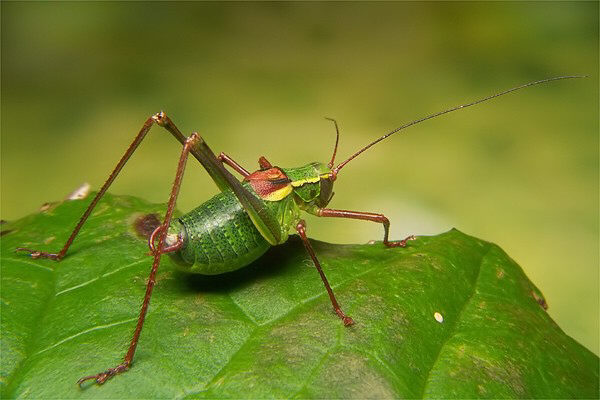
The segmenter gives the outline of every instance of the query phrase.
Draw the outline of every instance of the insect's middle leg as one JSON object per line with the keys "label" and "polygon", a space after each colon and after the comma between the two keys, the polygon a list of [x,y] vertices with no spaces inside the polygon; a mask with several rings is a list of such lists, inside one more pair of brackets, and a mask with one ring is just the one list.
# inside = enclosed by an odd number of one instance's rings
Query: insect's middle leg
{"label": "insect's middle leg", "polygon": [[383,242],[386,247],[406,247],[408,240],[415,240],[415,236],[411,235],[400,241],[389,241],[389,231],[390,223],[388,218],[382,214],[344,210],[322,208],[317,210],[317,216],[324,217],[331,217],[346,218],[364,220],[380,223],[384,226],[384,237]]}
{"label": "insect's middle leg", "polygon": [[305,247],[317,269],[324,284],[330,298],[333,307],[336,313],[342,320],[345,326],[348,326],[354,324],[354,322],[352,318],[344,314],[333,292],[317,258],[308,238],[306,235],[306,231],[305,229],[306,225],[304,220],[300,220],[297,225],[296,229],[299,235],[302,240]]}

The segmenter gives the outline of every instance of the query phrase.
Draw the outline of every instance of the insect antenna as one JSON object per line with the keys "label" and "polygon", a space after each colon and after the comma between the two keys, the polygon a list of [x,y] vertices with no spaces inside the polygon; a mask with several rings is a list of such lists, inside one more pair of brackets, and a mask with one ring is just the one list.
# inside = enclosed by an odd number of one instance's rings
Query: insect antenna
{"label": "insect antenna", "polygon": [[338,125],[336,120],[328,117],[324,118],[331,121],[334,123],[336,131],[336,140],[331,161],[327,164],[330,169],[333,167],[337,151],[339,140],[339,130]]}
{"label": "insect antenna", "polygon": [[371,147],[379,142],[404,129],[417,124],[457,110],[469,107],[507,94],[527,87],[549,82],[558,80],[567,79],[584,78],[588,76],[561,76],[530,82],[480,99],[469,103],[457,106],[414,120],[399,127],[391,131],[370,143],[356,152],[346,160],[333,169],[333,174],[336,175],[346,164]]}

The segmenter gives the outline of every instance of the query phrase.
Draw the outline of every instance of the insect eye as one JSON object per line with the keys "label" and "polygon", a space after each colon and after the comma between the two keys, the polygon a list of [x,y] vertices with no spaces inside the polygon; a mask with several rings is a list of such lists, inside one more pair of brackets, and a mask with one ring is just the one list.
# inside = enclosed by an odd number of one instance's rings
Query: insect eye
{"label": "insect eye", "polygon": [[326,178],[322,178],[320,181],[320,186],[319,201],[321,205],[322,206],[326,206],[330,199],[331,199],[333,187],[333,182],[330,177]]}

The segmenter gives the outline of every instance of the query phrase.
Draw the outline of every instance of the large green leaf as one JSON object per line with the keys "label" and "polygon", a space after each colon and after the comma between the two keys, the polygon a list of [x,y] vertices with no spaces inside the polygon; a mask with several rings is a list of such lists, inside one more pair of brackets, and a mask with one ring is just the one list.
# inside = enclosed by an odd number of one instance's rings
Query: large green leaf
{"label": "large green leaf", "polygon": [[[131,224],[139,214],[163,210],[136,198],[106,195],[63,261],[33,260],[13,252],[18,245],[44,250],[58,250],[89,200],[65,202],[2,227],[2,397],[62,398],[67,397],[320,398],[479,397],[598,397],[598,358],[562,332],[545,312],[543,297],[517,264],[498,247],[453,230],[434,237],[420,237],[405,248],[388,249],[381,245],[335,245],[313,242],[342,307],[357,323],[345,328],[332,311],[326,292],[300,241],[293,237],[248,267],[222,276],[190,276],[177,272],[165,256],[132,369],[100,386],[88,385],[81,390],[75,383],[81,376],[99,372],[116,365],[123,356],[134,327],[151,262],[145,241],[135,235]],[[435,312],[443,316],[443,322],[436,321]]]}

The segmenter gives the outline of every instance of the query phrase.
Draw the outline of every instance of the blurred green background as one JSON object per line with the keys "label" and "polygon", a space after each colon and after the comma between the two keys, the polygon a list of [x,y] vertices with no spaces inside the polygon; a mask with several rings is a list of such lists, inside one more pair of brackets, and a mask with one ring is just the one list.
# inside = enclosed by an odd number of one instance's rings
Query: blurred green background
{"label": "blurred green background", "polygon": [[[56,3],[2,2],[1,218],[14,219],[36,211],[42,203],[61,199],[84,181],[98,189],[148,115],[164,109],[185,133],[198,130],[216,152],[225,151],[251,170],[261,154],[279,166],[297,166],[313,160],[328,161],[335,140],[333,125],[322,117],[335,117],[341,125],[339,161],[367,142],[414,118],[530,81],[563,74],[587,74],[589,78],[535,87],[413,127],[378,145],[347,166],[339,176],[332,207],[385,213],[392,220],[392,237],[439,233],[453,227],[498,244],[517,260],[547,297],[550,313],[566,332],[598,354],[599,347],[598,126],[598,2],[392,3]],[[157,202],[166,202],[180,147],[166,132],[155,128],[110,191],[136,195]],[[382,227],[365,222],[307,219],[310,237],[342,243],[381,239]],[[188,211],[217,191],[203,170],[190,161],[178,207]]]}

